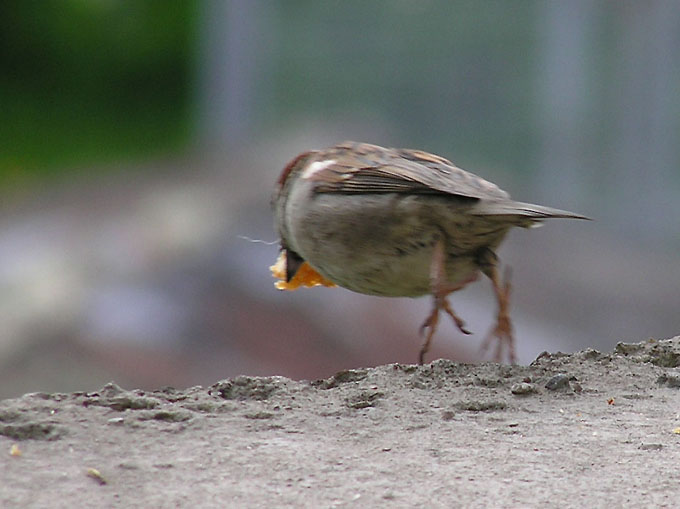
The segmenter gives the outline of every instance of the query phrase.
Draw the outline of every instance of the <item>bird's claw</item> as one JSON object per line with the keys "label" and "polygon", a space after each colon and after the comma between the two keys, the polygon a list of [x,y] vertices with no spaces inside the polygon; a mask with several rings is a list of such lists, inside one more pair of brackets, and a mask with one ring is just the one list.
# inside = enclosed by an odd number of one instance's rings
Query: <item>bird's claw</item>
{"label": "bird's claw", "polygon": [[496,326],[487,336],[480,347],[480,351],[484,353],[487,351],[492,341],[496,341],[496,346],[494,352],[494,360],[501,363],[503,351],[503,345],[507,346],[509,360],[511,364],[516,364],[516,356],[514,340],[513,329],[509,313],[509,301],[511,289],[510,279],[511,275],[510,269],[506,268],[502,283],[499,279],[495,265],[490,272],[490,276],[497,298],[499,308]]}

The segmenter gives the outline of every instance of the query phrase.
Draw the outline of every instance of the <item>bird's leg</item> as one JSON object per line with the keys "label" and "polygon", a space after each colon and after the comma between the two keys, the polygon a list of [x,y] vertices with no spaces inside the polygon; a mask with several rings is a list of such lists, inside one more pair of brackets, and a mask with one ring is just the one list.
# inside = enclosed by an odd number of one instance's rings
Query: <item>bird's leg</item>
{"label": "bird's leg", "polygon": [[456,284],[452,284],[446,280],[445,259],[445,254],[443,240],[439,238],[434,247],[430,270],[431,288],[434,300],[432,311],[421,326],[420,331],[421,336],[427,328],[426,338],[421,348],[419,355],[419,364],[423,365],[425,353],[429,350],[432,338],[437,328],[439,312],[441,310],[445,311],[452,319],[461,332],[465,334],[471,334],[465,327],[464,321],[458,317],[450,306],[446,298],[449,294],[462,288],[478,277],[476,273],[470,278]]}
{"label": "bird's leg", "polygon": [[498,312],[496,325],[483,342],[481,348],[481,352],[486,352],[491,342],[496,341],[494,356],[495,362],[500,362],[502,358],[503,345],[507,345],[509,361],[514,365],[516,362],[516,357],[514,341],[513,330],[509,312],[509,302],[511,290],[511,269],[506,267],[502,282],[499,275],[497,256],[490,250],[486,248],[481,255],[479,261],[482,272],[491,280],[498,304]]}

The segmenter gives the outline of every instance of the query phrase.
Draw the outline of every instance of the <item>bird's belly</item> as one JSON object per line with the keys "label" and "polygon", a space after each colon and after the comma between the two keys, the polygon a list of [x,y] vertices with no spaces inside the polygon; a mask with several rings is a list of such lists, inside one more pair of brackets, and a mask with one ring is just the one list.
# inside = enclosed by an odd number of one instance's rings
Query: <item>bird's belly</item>
{"label": "bird's belly", "polygon": [[[424,249],[416,253],[404,254],[386,261],[381,261],[379,256],[375,261],[360,264],[351,259],[341,260],[340,264],[336,258],[331,262],[321,259],[316,259],[312,264],[320,273],[340,286],[360,293],[379,296],[402,297],[415,297],[431,293],[431,279],[432,249]],[[459,282],[469,279],[478,269],[474,259],[470,257],[457,257],[446,261],[447,280],[452,283]]]}
{"label": "bird's belly", "polygon": [[293,223],[304,229],[304,234],[299,234],[292,228],[296,251],[321,274],[338,285],[360,293],[383,296],[418,296],[431,293],[431,270],[433,249],[437,241],[444,239],[446,256],[445,268],[449,282],[454,283],[469,279],[478,269],[475,250],[460,253],[448,232],[444,232],[441,226],[442,221],[433,217],[432,211],[424,210],[419,200],[403,199],[386,200],[385,195],[379,196],[373,201],[367,196],[361,196],[361,214],[356,214],[356,209],[345,205],[354,196],[343,196],[343,208],[336,201],[337,195],[321,195],[316,207],[320,214],[306,215]]}
{"label": "bird's belly", "polygon": [[315,258],[312,265],[324,275],[341,286],[357,292],[371,295],[392,296],[417,296],[429,293],[429,272],[430,260],[424,249],[420,252],[415,252],[396,257],[386,258],[377,253],[371,259],[367,257],[359,259],[355,256],[339,258],[335,255],[331,261],[321,256]]}

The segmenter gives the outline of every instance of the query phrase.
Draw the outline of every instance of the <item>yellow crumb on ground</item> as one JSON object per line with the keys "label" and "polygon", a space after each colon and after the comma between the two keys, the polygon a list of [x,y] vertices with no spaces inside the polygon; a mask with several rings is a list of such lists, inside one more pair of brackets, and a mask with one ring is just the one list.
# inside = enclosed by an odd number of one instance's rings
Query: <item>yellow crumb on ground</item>
{"label": "yellow crumb on ground", "polygon": [[312,287],[317,286],[336,287],[337,285],[323,277],[306,262],[304,262],[290,282],[285,282],[286,272],[286,259],[285,252],[282,250],[275,264],[270,267],[273,276],[280,280],[275,283],[276,288],[282,290],[294,290],[300,287]]}
{"label": "yellow crumb on ground", "polygon": [[102,475],[100,471],[94,468],[88,468],[86,472],[86,475],[91,478],[95,480],[98,484],[102,485],[106,485],[108,482]]}

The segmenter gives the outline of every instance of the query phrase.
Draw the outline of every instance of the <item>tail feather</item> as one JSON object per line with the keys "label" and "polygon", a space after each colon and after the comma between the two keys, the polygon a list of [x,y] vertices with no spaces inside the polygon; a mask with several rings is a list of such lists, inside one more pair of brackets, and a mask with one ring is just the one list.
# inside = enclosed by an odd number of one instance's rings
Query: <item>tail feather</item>
{"label": "tail feather", "polygon": [[485,201],[481,200],[470,212],[475,215],[490,216],[496,215],[501,216],[517,216],[530,219],[565,218],[591,220],[591,218],[568,211],[534,204],[512,201]]}

